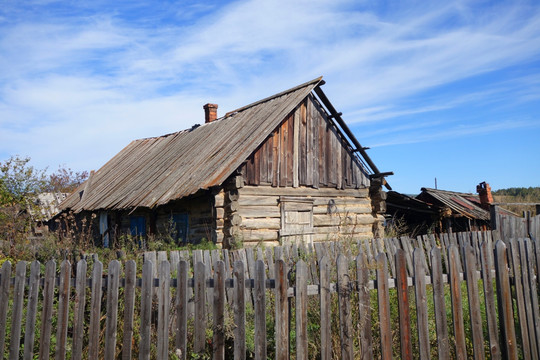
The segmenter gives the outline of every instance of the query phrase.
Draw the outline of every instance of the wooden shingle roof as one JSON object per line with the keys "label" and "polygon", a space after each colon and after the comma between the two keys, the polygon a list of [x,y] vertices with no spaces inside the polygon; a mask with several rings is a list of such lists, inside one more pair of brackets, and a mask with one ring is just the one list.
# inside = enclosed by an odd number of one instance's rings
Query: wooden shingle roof
{"label": "wooden shingle roof", "polygon": [[158,137],[141,139],[133,141],[96,172],[61,204],[62,210],[70,209],[76,212],[87,210],[92,211],[102,209],[131,209],[139,207],[152,208],[221,184],[234,172],[280,123],[321,81],[322,77],[231,112],[224,117],[197,127]]}

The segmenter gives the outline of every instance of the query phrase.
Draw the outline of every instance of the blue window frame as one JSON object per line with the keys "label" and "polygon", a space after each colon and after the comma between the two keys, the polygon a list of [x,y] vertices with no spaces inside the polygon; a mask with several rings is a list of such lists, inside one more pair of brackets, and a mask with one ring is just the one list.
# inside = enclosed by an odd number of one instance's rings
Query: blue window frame
{"label": "blue window frame", "polygon": [[188,238],[188,214],[186,213],[178,213],[172,215],[172,220],[174,224],[175,236],[176,234],[175,240],[179,243],[186,243]]}
{"label": "blue window frame", "polygon": [[144,216],[130,216],[130,234],[133,236],[146,236],[146,220]]}

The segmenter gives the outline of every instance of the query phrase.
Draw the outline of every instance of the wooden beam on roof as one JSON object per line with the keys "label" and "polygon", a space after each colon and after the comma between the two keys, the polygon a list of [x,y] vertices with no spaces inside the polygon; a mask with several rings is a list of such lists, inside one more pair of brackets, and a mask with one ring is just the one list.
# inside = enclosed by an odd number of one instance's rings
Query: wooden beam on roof
{"label": "wooden beam on roof", "polygon": [[[355,146],[358,151],[371,169],[375,176],[381,173],[377,167],[370,158],[366,152],[364,148],[358,141],[341,117],[341,113],[337,112],[336,110],[320,87],[326,82],[322,81],[315,87],[314,91],[322,102],[329,111],[332,119],[333,117],[339,125],[342,130],[347,136]],[[385,185],[388,190],[392,190],[389,184],[385,181]]]}

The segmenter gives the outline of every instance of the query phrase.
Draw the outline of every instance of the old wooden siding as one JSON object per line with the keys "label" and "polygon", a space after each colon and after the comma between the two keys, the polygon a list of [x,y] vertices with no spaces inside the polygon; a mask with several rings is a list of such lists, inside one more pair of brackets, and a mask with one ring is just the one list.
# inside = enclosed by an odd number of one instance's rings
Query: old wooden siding
{"label": "old wooden siding", "polygon": [[281,187],[292,187],[307,186],[316,188],[325,187],[331,187],[340,189],[359,188],[369,186],[369,179],[366,172],[354,154],[353,150],[337,128],[327,117],[325,112],[317,101],[310,95],[292,112],[286,116],[280,125],[259,147],[248,159],[242,169],[247,185],[269,185]]}

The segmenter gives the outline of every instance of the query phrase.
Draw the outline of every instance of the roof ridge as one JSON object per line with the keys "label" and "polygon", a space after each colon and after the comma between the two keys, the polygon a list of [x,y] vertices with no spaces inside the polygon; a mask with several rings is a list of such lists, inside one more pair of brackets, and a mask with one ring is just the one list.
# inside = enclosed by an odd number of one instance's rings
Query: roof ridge
{"label": "roof ridge", "polygon": [[444,192],[456,194],[469,195],[478,196],[477,194],[473,193],[460,192],[456,191],[440,189],[430,188],[426,187],[422,187],[421,190],[422,191],[427,191]]}
{"label": "roof ridge", "polygon": [[278,93],[262,99],[247,105],[226,113],[222,118],[226,118],[234,114],[245,110],[252,107],[279,97],[308,86],[314,83],[317,83],[322,81],[323,76],[320,76],[312,80],[296,86],[287,90]]}

